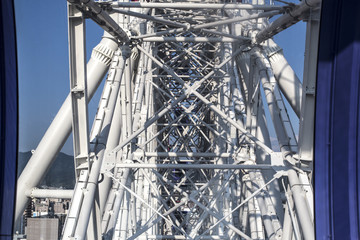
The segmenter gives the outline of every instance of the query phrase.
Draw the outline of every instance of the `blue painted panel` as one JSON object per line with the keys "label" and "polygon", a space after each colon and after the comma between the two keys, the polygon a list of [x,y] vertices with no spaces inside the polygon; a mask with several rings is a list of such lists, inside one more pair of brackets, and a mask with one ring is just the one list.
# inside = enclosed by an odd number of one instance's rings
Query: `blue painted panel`
{"label": "blue painted panel", "polygon": [[15,28],[14,9],[12,0],[2,0],[0,3],[0,122],[0,183],[0,240],[12,239],[13,219],[15,203],[16,173],[17,147],[17,114],[18,110],[17,99],[17,70],[16,51]]}
{"label": "blue painted panel", "polygon": [[360,82],[360,2],[356,0],[323,0],[320,33],[316,106],[315,129],[315,207],[316,239],[359,239],[359,156],[360,150],[359,146]]}

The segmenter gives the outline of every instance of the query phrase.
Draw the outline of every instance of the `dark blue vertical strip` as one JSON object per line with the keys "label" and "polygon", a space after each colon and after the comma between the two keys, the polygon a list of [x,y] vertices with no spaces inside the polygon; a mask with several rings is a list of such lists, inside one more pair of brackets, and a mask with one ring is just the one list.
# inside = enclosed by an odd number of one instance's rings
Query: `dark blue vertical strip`
{"label": "dark blue vertical strip", "polygon": [[17,94],[17,71],[16,44],[15,29],[14,6],[12,0],[2,0],[0,3],[0,122],[0,183],[0,239],[5,240],[12,239],[13,219],[15,203],[17,147],[17,126],[18,120],[17,115],[18,111]]}
{"label": "dark blue vertical strip", "polygon": [[360,86],[360,45],[360,0],[323,0],[320,33],[316,105],[315,128],[315,174],[315,211],[316,239],[359,239],[359,151],[359,146]]}

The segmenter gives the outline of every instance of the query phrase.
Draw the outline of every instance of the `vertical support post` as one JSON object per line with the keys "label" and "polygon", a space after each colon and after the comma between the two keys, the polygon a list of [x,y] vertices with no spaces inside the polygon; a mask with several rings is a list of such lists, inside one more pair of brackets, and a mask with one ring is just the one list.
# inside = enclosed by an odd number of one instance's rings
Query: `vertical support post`
{"label": "vertical support post", "polygon": [[319,29],[320,24],[319,15],[319,10],[311,12],[309,19],[307,21],[306,39],[305,52],[304,67],[303,90],[303,95],[300,121],[299,140],[299,159],[303,161],[307,161],[308,163],[313,160],[314,131],[315,98],[316,73],[317,71],[317,57],[318,49]]}
{"label": "vertical support post", "polygon": [[300,227],[301,225],[303,235],[305,240],[311,240],[315,239],[315,233],[312,219],[311,218],[311,214],[309,210],[309,208],[305,199],[304,192],[301,182],[299,180],[297,173],[293,170],[292,169],[288,171],[288,177],[292,193],[293,193],[293,197],[296,208],[296,212],[299,219]]}
{"label": "vertical support post", "polygon": [[87,78],[85,61],[86,57],[85,46],[85,20],[82,12],[81,12],[72,4],[68,3],[68,27],[69,49],[70,85],[70,91],[72,111],[72,124],[74,148],[74,157],[75,163],[76,179],[78,178],[80,171],[78,167],[86,165],[87,170],[89,167],[89,145],[88,120],[87,97],[87,87],[86,78]]}
{"label": "vertical support post", "polygon": [[[80,188],[85,187],[84,179],[86,180],[88,171],[90,166],[89,151],[88,115],[87,102],[87,87],[86,78],[87,78],[85,62],[86,57],[85,46],[85,20],[82,12],[81,12],[72,4],[68,3],[68,28],[69,50],[70,85],[70,94],[72,114],[72,124],[74,148],[74,155],[75,173],[77,184],[76,188]],[[78,220],[78,214],[73,210],[77,208],[75,203],[70,211],[66,223],[63,234],[65,238],[74,234],[76,223]],[[78,198],[82,200],[83,198],[79,191],[75,191],[76,193],[73,198]],[[82,168],[86,172],[81,172]]]}

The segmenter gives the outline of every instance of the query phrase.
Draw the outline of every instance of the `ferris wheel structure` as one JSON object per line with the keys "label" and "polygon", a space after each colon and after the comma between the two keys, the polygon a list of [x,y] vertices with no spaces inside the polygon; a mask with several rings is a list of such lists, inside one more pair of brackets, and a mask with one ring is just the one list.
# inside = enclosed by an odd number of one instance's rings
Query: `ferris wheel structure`
{"label": "ferris wheel structure", "polygon": [[[71,197],[71,204],[61,236],[62,239],[273,239],[314,239],[313,166],[315,90],[321,0],[304,0],[296,4],[283,1],[259,0],[225,1],[220,0],[124,1],[68,0],[68,23],[70,67],[70,92],[18,180],[16,210],[15,217],[20,219],[30,197]],[[36,188],[66,141],[71,132],[73,136],[76,185],[71,191],[61,189],[42,191]],[[285,58],[282,49],[272,37],[300,21],[307,22],[303,79],[299,78]],[[105,30],[101,42],[93,49],[90,60],[86,64],[85,47],[85,19],[91,19]],[[90,128],[88,103],[103,80],[103,88],[96,115]],[[295,126],[294,118],[298,119],[299,127]]]}

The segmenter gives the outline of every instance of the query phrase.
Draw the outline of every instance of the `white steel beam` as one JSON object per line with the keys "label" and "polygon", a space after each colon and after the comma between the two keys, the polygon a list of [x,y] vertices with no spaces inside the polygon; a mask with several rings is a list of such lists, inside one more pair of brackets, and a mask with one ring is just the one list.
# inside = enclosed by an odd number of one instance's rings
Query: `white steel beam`
{"label": "white steel beam", "polygon": [[77,168],[81,165],[85,165],[87,169],[90,167],[89,150],[89,132],[88,127],[87,90],[86,77],[87,79],[86,68],[85,37],[85,19],[82,13],[73,4],[68,4],[68,27],[69,49],[70,92],[72,109],[72,127],[74,150],[74,158],[76,178],[76,181],[80,173],[80,169]]}
{"label": "white steel beam", "polygon": [[217,21],[191,26],[191,28],[195,30],[198,29],[210,28],[211,27],[229,24],[239,22],[245,21],[253,19],[263,18],[267,18],[271,17],[280,13],[280,11],[274,10],[276,11],[264,12],[259,13],[248,15],[250,16],[244,16]]}
{"label": "white steel beam", "polygon": [[141,8],[163,8],[186,9],[236,9],[259,10],[279,10],[285,8],[281,6],[276,6],[249,4],[233,4],[227,3],[223,4],[219,3],[177,3],[164,3],[158,2],[160,3],[154,2],[113,2],[112,7],[118,7]]}
{"label": "white steel beam", "polygon": [[256,36],[256,43],[260,43],[274,36],[274,35],[296,23],[306,16],[303,15],[307,13],[311,10],[310,9],[318,7],[322,0],[305,0],[300,3],[301,4],[296,5],[293,9],[277,19],[268,26],[259,32]]}
{"label": "white steel beam", "polygon": [[314,130],[315,99],[316,76],[317,68],[318,38],[319,40],[320,15],[320,11],[312,11],[309,16],[307,20],[306,41],[305,50],[304,67],[303,90],[302,108],[301,111],[299,135],[299,159],[308,163],[313,160]]}
{"label": "white steel beam", "polygon": [[169,164],[171,163],[164,164],[154,163],[156,164],[144,163],[145,164],[139,163],[119,163],[116,167],[123,168],[144,168],[157,169],[155,168],[164,169],[224,169],[228,170],[233,169],[271,169],[275,168],[280,170],[287,170],[288,168],[283,166],[267,165],[263,164],[259,165],[237,164]]}
{"label": "white steel beam", "polygon": [[134,156],[139,157],[143,156],[150,157],[221,157],[226,158],[234,156],[232,155],[234,154],[228,153],[220,153],[218,154],[210,152],[209,153],[201,152],[134,152]]}
{"label": "white steel beam", "polygon": [[69,3],[73,4],[78,6],[80,10],[87,13],[97,24],[114,37],[120,42],[128,42],[129,38],[126,32],[110,17],[108,13],[104,11],[101,7],[99,7],[97,3],[92,0],[68,0]]}
{"label": "white steel beam", "polygon": [[74,190],[60,189],[43,189],[35,188],[31,190],[31,192],[28,196],[28,197],[33,198],[50,198],[67,199],[71,199],[73,196]]}
{"label": "white steel beam", "polygon": [[202,43],[211,42],[238,42],[242,40],[228,37],[147,37],[142,39],[145,42],[204,42]]}
{"label": "white steel beam", "polygon": [[173,21],[167,20],[163,18],[159,17],[156,17],[140,13],[126,10],[120,9],[115,9],[112,11],[122,14],[132,16],[139,18],[144,19],[155,22],[160,23],[171,26],[184,28],[185,29],[189,27],[189,25],[180,23]]}
{"label": "white steel beam", "polygon": [[[290,139],[288,134],[283,123],[281,113],[278,106],[276,96],[275,98],[274,90],[277,86],[274,77],[271,74],[271,70],[269,64],[266,64],[264,56],[261,55],[260,52],[255,50],[254,54],[256,57],[256,63],[258,67],[259,74],[260,80],[263,86],[266,100],[267,101],[271,117],[273,121],[276,134],[280,147],[281,151],[291,151]],[[272,77],[274,80],[271,82]]]}
{"label": "white steel beam", "polygon": [[264,46],[264,50],[267,55],[271,65],[272,71],[279,86],[282,92],[295,113],[298,117],[301,115],[301,111],[303,94],[303,87],[301,82],[295,72],[287,61],[283,54],[283,50],[271,39],[269,39]]}

